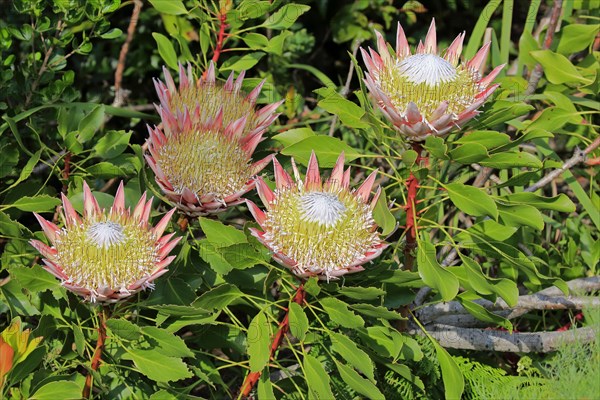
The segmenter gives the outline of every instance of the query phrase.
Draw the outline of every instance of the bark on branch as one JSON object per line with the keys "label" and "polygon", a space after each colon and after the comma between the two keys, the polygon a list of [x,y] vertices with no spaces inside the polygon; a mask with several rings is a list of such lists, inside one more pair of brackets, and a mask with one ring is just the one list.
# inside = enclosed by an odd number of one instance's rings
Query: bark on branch
{"label": "bark on branch", "polygon": [[[476,300],[475,303],[506,318],[511,319],[521,316],[530,310],[573,309],[581,309],[585,307],[600,307],[600,298],[595,298],[572,296],[565,296],[557,287],[553,286],[531,295],[520,295],[517,303],[514,307],[509,306],[504,300],[498,299],[496,303],[484,299]],[[431,323],[452,325],[461,327],[480,326],[483,322],[473,317],[457,300],[446,303],[440,303],[424,307],[414,313],[423,324]],[[571,292],[588,292],[600,289],[600,276],[576,279],[568,282],[567,284]]]}
{"label": "bark on branch", "polygon": [[[435,324],[427,328],[428,334],[435,338],[441,346],[448,348],[468,350],[512,352],[526,353],[531,352],[550,352],[555,351],[562,346],[573,343],[588,343],[594,341],[597,335],[596,331],[590,327],[581,328],[565,331],[525,333],[515,332],[511,333],[504,331],[484,329],[462,328],[439,324]],[[425,335],[420,329],[413,329],[408,333]]]}

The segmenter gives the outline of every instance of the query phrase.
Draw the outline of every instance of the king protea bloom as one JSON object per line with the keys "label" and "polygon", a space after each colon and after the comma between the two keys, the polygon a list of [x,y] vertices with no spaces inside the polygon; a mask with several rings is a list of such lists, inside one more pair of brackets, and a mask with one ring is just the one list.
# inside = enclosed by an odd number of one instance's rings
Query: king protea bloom
{"label": "king protea bloom", "polygon": [[458,128],[478,114],[478,109],[497,88],[499,84],[489,85],[505,65],[498,66],[483,78],[480,71],[489,51],[490,43],[485,44],[472,59],[465,63],[459,63],[465,33],[459,34],[442,56],[437,47],[435,21],[432,21],[424,43],[420,42],[414,55],[412,54],[402,27],[398,22],[395,55],[391,55],[384,39],[380,33],[376,32],[378,53],[369,48],[369,53],[361,48],[362,55],[368,71],[365,82],[377,104],[385,115],[392,123],[395,129],[412,141],[424,141],[429,135],[441,136],[448,133],[454,128]]}
{"label": "king protea bloom", "polygon": [[377,172],[372,173],[357,190],[350,190],[350,167],[344,172],[344,154],[340,155],[330,177],[322,184],[317,160],[313,151],[309,161],[305,180],[301,180],[297,169],[292,159],[295,180],[292,179],[277,160],[273,158],[276,186],[276,190],[272,191],[261,177],[257,177],[257,191],[266,209],[265,213],[248,199],[247,204],[252,214],[262,229],[251,228],[251,233],[268,248],[273,252],[273,258],[298,276],[304,278],[317,275],[320,279],[335,279],[345,274],[365,270],[361,265],[379,256],[387,245],[380,238],[372,213],[381,191],[380,187],[371,200],[371,192]]}
{"label": "king protea bloom", "polygon": [[157,108],[162,120],[163,129],[148,127],[150,134],[148,141],[150,154],[146,158],[156,177],[156,181],[162,190],[175,205],[190,216],[197,216],[217,213],[242,202],[241,196],[254,187],[254,176],[270,162],[272,155],[252,164],[252,156],[266,129],[278,116],[275,111],[281,102],[270,104],[258,110],[254,108],[264,80],[246,96],[241,91],[244,74],[243,70],[235,80],[232,72],[224,84],[216,81],[214,65],[212,61],[205,77],[194,81],[190,65],[186,70],[180,65],[178,90],[168,70],[164,70],[166,84],[155,79],[155,85],[161,103]]}
{"label": "king protea bloom", "polygon": [[123,183],[118,187],[112,207],[108,210],[100,208],[88,185],[84,181],[84,215],[79,216],[66,196],[62,194],[64,228],[60,228],[53,223],[46,220],[36,213],[35,215],[52,246],[51,247],[37,240],[31,240],[31,244],[44,256],[45,269],[61,280],[64,287],[92,302],[116,302],[146,288],[153,288],[153,280],[167,272],[166,268],[176,257],[168,255],[179,241],[180,237],[173,239],[174,233],[162,236],[175,209],[170,210],[154,227],[148,224],[153,198],[146,202],[146,193],[144,193],[132,212],[125,208]]}

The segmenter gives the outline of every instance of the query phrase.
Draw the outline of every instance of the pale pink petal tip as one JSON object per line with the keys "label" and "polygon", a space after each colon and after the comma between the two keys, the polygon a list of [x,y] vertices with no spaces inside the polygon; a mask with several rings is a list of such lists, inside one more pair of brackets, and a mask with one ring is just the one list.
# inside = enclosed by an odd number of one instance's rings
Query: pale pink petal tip
{"label": "pale pink petal tip", "polygon": [[436,32],[435,19],[432,19],[429,29],[427,33],[424,46],[425,46],[425,52],[435,54],[437,53],[437,45]]}
{"label": "pale pink petal tip", "polygon": [[317,188],[321,188],[321,180],[318,162],[315,153],[313,149],[308,163],[306,175],[304,183],[305,187],[309,189]]}
{"label": "pale pink petal tip", "polygon": [[122,212],[125,208],[124,189],[124,185],[123,181],[121,181],[117,190],[115,196],[112,209],[113,209],[113,212],[118,213]]}

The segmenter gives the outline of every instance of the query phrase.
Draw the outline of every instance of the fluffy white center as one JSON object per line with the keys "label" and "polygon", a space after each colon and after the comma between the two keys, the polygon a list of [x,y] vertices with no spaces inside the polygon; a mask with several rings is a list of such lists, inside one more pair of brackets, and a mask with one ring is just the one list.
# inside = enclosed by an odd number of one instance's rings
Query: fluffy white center
{"label": "fluffy white center", "polygon": [[321,225],[330,226],[334,225],[344,214],[346,211],[346,207],[338,198],[334,193],[315,192],[311,192],[301,196],[299,207],[303,219],[310,222],[316,222]]}
{"label": "fluffy white center", "polygon": [[400,72],[405,75],[408,81],[416,84],[425,83],[430,86],[435,86],[443,82],[448,82],[454,80],[457,75],[456,69],[452,64],[440,57],[434,54],[418,54],[407,57],[399,63]]}
{"label": "fluffy white center", "polygon": [[107,221],[105,222],[99,222],[95,223],[89,227],[86,233],[89,240],[91,240],[97,247],[106,248],[122,242],[126,239],[123,226],[116,222]]}

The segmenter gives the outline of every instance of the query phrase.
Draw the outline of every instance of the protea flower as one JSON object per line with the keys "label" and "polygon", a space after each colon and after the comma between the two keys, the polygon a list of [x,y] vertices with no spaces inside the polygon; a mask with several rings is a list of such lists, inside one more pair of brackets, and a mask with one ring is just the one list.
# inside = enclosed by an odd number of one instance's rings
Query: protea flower
{"label": "protea flower", "polygon": [[186,72],[181,65],[179,75],[180,83],[178,91],[168,71],[164,69],[166,84],[156,79],[155,84],[161,103],[157,108],[162,120],[164,130],[148,127],[150,134],[148,141],[150,154],[145,157],[155,173],[157,183],[168,197],[179,208],[190,216],[213,214],[224,210],[228,207],[242,202],[241,196],[254,187],[253,177],[271,161],[271,155],[255,163],[251,162],[252,155],[267,128],[279,115],[274,113],[281,102],[274,103],[255,111],[255,103],[264,81],[246,96],[240,92],[245,72],[240,73],[234,82],[233,72],[224,84],[216,81],[212,61],[205,77],[194,81],[190,66]]}
{"label": "protea flower", "polygon": [[108,211],[100,208],[88,185],[84,181],[84,212],[82,218],[77,214],[67,197],[62,194],[64,228],[60,228],[54,224],[35,214],[52,247],[34,239],[30,242],[44,257],[45,269],[61,280],[64,287],[92,302],[116,302],[146,288],[153,288],[153,281],[168,271],[165,268],[176,258],[168,255],[181,238],[173,239],[174,233],[162,236],[165,229],[175,209],[168,212],[154,228],[148,224],[153,198],[146,202],[146,193],[144,193],[132,212],[124,207],[124,191],[122,181],[117,191],[113,205]]}
{"label": "protea flower", "polygon": [[246,204],[263,231],[251,228],[252,234],[273,252],[274,259],[300,277],[317,276],[321,279],[335,279],[347,273],[352,273],[364,270],[361,265],[379,256],[387,245],[380,240],[372,215],[372,211],[379,197],[382,188],[370,199],[376,173],[372,173],[357,190],[349,190],[350,167],[344,173],[344,154],[340,155],[329,179],[322,184],[317,160],[313,151],[309,161],[305,180],[301,180],[297,169],[292,159],[295,183],[274,157],[273,161],[275,174],[276,190],[272,191],[261,177],[257,177],[257,191],[267,210],[264,212],[248,199]]}
{"label": "protea flower", "polygon": [[435,22],[433,19],[424,43],[420,42],[415,54],[411,53],[404,31],[399,23],[397,29],[396,54],[392,56],[382,35],[376,31],[378,53],[369,48],[369,54],[361,48],[362,55],[368,71],[365,82],[377,104],[392,123],[395,129],[412,141],[422,141],[431,135],[441,136],[460,126],[478,114],[477,110],[496,89],[499,84],[489,85],[505,65],[500,65],[484,78],[480,73],[480,69],[488,54],[490,43],[485,44],[472,59],[465,63],[458,63],[465,34],[460,34],[441,56],[437,49]]}

